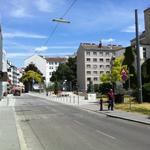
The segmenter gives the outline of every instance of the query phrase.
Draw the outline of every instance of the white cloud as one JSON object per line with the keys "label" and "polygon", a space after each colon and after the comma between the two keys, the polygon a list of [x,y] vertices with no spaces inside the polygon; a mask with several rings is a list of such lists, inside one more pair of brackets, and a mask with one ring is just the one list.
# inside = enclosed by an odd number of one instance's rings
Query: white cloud
{"label": "white cloud", "polygon": [[25,38],[30,38],[43,39],[47,38],[47,36],[35,34],[34,33],[30,33],[17,31],[15,32],[4,32],[3,34],[5,38],[16,38],[20,37]]}
{"label": "white cloud", "polygon": [[33,53],[22,53],[16,52],[12,53],[8,52],[7,54],[7,58],[22,58],[27,57],[33,55]]}
{"label": "white cloud", "polygon": [[35,48],[35,52],[42,52],[47,50],[49,48],[45,46],[42,46],[40,47]]}
{"label": "white cloud", "polygon": [[37,7],[40,11],[47,12],[52,11],[52,5],[50,5],[50,3],[46,0],[39,0],[35,2],[35,3]]}
{"label": "white cloud", "polygon": [[18,18],[31,17],[32,17],[32,15],[28,13],[26,9],[21,7],[13,10],[12,9],[11,16]]}
{"label": "white cloud", "polygon": [[[135,32],[135,25],[130,25],[132,26],[129,26],[122,30],[122,32],[133,33]],[[140,24],[139,26],[139,31],[142,32],[144,30],[142,26]]]}
{"label": "white cloud", "polygon": [[103,44],[104,43],[108,43],[115,42],[115,39],[111,38],[107,38],[109,39],[103,39],[101,40]]}
{"label": "white cloud", "polygon": [[[57,9],[56,8],[61,6],[65,4],[65,0],[49,0],[51,1],[47,0],[37,0],[35,3],[35,5],[39,11],[46,12],[53,12]],[[61,8],[63,8],[62,6]]]}
{"label": "white cloud", "polygon": [[[11,58],[15,59],[14,58],[24,59],[31,56],[35,54],[36,53],[27,53],[13,52],[15,53],[8,52],[7,54],[7,58],[11,59]],[[40,53],[40,55],[47,56],[48,58],[48,56],[52,57],[56,57],[60,56],[64,57],[63,56],[71,55],[74,53],[72,52],[58,52],[54,53]]]}
{"label": "white cloud", "polygon": [[49,46],[49,49],[77,49],[79,47],[77,46]]}

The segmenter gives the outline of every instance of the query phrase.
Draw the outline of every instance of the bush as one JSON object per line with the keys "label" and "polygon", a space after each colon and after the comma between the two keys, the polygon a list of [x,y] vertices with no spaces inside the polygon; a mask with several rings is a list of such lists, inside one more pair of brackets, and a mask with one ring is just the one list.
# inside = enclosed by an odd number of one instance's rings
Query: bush
{"label": "bush", "polygon": [[146,102],[150,102],[150,83],[145,83],[143,86],[143,101]]}
{"label": "bush", "polygon": [[103,83],[99,85],[99,89],[101,94],[106,94],[109,90],[110,88],[111,90],[112,86],[110,83]]}

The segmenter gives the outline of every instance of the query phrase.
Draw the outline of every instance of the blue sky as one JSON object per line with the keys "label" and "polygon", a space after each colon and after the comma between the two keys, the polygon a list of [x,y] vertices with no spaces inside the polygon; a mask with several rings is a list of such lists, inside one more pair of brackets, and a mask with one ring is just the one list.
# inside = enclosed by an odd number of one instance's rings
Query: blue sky
{"label": "blue sky", "polygon": [[[134,10],[138,9],[139,14],[139,18],[140,30],[143,31],[144,29],[144,17],[143,10],[150,7],[150,1],[148,0],[83,0],[77,0],[73,7],[67,14],[64,18],[72,22],[69,24],[59,24],[56,30],[52,36],[50,36],[55,27],[57,23],[50,21],[55,18],[60,18],[66,11],[73,1],[74,0],[0,0],[0,23],[2,24],[4,49],[6,50],[8,59],[14,64],[19,67],[23,66],[24,59],[36,53],[43,55],[52,56],[61,56],[68,55],[72,54],[77,51],[80,43],[87,42],[98,43],[101,39],[103,44],[117,44],[127,46],[130,44],[130,40],[135,36],[134,29]],[[49,38],[48,44],[45,44],[48,38]]]}

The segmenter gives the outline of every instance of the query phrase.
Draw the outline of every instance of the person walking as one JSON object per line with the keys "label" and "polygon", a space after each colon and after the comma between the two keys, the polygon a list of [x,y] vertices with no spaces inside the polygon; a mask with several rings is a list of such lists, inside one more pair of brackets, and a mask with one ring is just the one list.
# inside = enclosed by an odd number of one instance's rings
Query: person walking
{"label": "person walking", "polygon": [[114,94],[112,89],[111,88],[107,94],[108,98],[108,110],[110,110],[110,108],[113,112],[114,106]]}

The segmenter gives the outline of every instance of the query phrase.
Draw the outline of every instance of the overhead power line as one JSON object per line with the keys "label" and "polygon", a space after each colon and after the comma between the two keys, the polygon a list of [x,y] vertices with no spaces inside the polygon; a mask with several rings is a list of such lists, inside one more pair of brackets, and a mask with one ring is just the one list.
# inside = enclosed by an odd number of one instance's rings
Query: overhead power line
{"label": "overhead power line", "polygon": [[[53,35],[58,27],[59,23],[57,21],[57,23],[54,27],[52,31],[50,33],[47,40],[45,41],[44,45],[45,47],[48,43],[50,39]],[[65,17],[74,5],[77,0],[73,0],[73,2],[71,4],[62,16],[63,17],[59,17],[61,18]]]}

